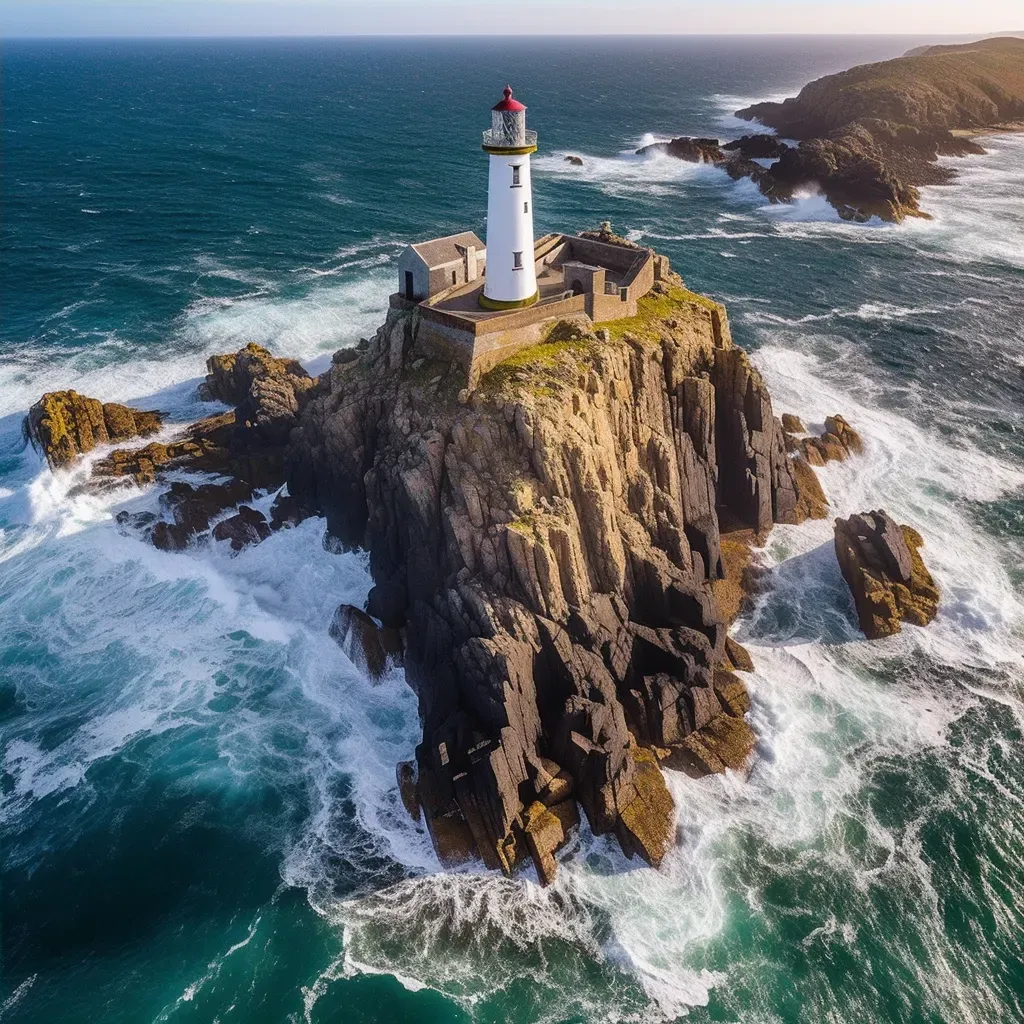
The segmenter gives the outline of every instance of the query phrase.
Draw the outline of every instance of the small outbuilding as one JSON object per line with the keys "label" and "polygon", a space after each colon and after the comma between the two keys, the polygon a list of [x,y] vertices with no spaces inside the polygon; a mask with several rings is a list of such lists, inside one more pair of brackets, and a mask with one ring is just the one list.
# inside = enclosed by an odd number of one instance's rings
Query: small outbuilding
{"label": "small outbuilding", "polygon": [[399,294],[407,300],[421,302],[448,289],[475,281],[484,273],[486,260],[486,247],[474,232],[468,231],[409,245],[398,259]]}

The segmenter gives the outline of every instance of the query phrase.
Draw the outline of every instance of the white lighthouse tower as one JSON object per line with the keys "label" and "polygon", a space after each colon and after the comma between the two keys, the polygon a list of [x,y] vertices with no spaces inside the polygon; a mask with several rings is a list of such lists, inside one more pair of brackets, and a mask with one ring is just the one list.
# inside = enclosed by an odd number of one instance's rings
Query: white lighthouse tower
{"label": "white lighthouse tower", "polygon": [[534,258],[533,213],[530,167],[530,155],[537,150],[537,133],[526,129],[526,106],[513,98],[511,86],[506,86],[503,99],[492,109],[492,128],[483,133],[483,148],[489,155],[488,213],[486,235],[487,257],[484,288],[479,301],[484,308],[497,310],[526,307],[537,301],[538,295]]}

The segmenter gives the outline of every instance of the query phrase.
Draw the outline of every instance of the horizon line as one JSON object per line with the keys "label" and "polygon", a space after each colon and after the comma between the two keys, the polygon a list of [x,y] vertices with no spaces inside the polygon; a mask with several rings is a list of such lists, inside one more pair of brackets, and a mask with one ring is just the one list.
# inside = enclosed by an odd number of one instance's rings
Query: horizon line
{"label": "horizon line", "polygon": [[[648,39],[677,38],[763,38],[790,37],[813,38],[968,38],[980,41],[993,38],[1024,37],[1023,29],[958,33],[942,32],[805,32],[797,31],[749,32],[601,32],[577,33],[502,32],[501,36],[507,38],[570,39],[615,38]],[[448,32],[393,33],[385,32],[340,32],[336,33],[253,33],[240,35],[224,33],[192,34],[163,33],[120,35],[83,33],[63,35],[7,34],[0,41],[0,45],[13,40],[32,41],[116,40],[121,41],[178,40],[261,40],[330,39],[482,39],[500,41],[493,33],[477,32],[454,33]]]}

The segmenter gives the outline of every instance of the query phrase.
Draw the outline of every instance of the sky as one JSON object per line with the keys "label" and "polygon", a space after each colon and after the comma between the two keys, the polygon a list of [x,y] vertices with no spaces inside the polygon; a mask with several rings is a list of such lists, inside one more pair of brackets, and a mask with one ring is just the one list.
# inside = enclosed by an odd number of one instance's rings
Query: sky
{"label": "sky", "polygon": [[731,0],[413,0],[0,0],[0,36],[8,38],[23,36],[199,36],[509,34],[749,33],[968,34],[977,36],[1024,30],[1024,0]]}

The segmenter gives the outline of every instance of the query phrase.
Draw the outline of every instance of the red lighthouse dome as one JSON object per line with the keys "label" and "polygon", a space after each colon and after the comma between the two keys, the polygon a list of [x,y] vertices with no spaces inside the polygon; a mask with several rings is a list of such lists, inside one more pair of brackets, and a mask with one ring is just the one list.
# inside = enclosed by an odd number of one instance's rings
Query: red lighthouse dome
{"label": "red lighthouse dome", "polygon": [[526,106],[513,98],[513,93],[510,85],[506,85],[503,94],[503,99],[491,109],[500,112],[520,112],[526,110]]}

